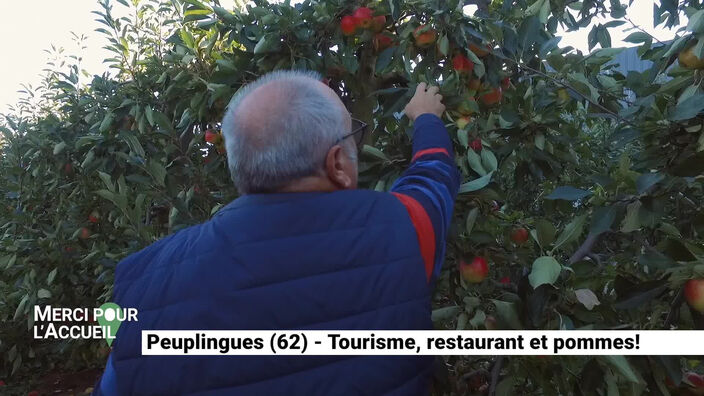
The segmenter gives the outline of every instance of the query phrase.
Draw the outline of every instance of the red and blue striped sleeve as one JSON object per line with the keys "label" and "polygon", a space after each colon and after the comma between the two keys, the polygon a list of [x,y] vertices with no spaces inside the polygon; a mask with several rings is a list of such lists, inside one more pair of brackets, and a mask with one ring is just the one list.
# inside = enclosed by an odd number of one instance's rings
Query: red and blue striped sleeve
{"label": "red and blue striped sleeve", "polygon": [[436,279],[441,269],[445,254],[447,233],[451,222],[453,209],[460,183],[460,175],[454,160],[454,152],[449,135],[441,119],[432,114],[423,114],[415,119],[413,137],[413,153],[410,166],[396,181],[391,188],[391,193],[395,195],[406,208],[417,233],[422,257],[425,264],[426,275],[429,281]]}

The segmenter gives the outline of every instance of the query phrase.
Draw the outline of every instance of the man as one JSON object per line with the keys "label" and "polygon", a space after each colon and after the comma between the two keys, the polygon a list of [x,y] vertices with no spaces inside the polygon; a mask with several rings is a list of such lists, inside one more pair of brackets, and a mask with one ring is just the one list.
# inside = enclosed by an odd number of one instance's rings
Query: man
{"label": "man", "polygon": [[446,235],[460,181],[449,136],[440,118],[444,110],[438,88],[421,83],[404,111],[415,123],[411,165],[387,193],[357,189],[357,154],[366,126],[353,120],[336,94],[311,73],[285,71],[272,73],[241,89],[232,100],[222,123],[232,178],[242,196],[219,211],[210,221],[178,232],[124,259],[116,269],[113,301],[123,307],[138,308],[138,322],[122,322],[102,379],[95,392],[99,394],[308,395],[383,394],[414,395],[428,392],[432,356],[141,356],[141,329],[200,330],[332,329],[343,330],[387,329],[392,330],[431,329],[431,289],[443,261]]}

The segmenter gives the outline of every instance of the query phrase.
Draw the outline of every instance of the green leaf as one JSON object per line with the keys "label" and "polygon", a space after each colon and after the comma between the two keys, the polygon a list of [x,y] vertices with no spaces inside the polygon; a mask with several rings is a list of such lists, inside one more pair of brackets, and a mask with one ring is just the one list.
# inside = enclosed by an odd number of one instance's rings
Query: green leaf
{"label": "green leaf", "polygon": [[37,297],[40,299],[45,298],[50,298],[51,296],[51,292],[45,289],[39,289],[37,293]]}
{"label": "green leaf", "polygon": [[[126,204],[126,200],[125,196],[106,190],[102,189],[95,192],[95,193],[103,198],[107,199],[120,209],[124,211],[127,209]],[[80,229],[76,229],[78,230],[74,234],[74,238],[80,231]]]}
{"label": "green leaf", "polygon": [[538,133],[535,135],[534,142],[535,145],[538,149],[543,150],[544,150],[545,146],[545,138],[544,134],[540,133]]}
{"label": "green leaf", "polygon": [[9,269],[15,265],[17,258],[17,253],[9,255],[3,257],[1,261],[4,262],[5,269]]}
{"label": "green leaf", "polygon": [[664,179],[665,175],[658,173],[645,173],[638,177],[636,184],[637,190],[639,194],[644,194],[651,187],[659,182]]}
{"label": "green leaf", "polygon": [[700,33],[704,32],[704,9],[699,10],[691,16],[687,25],[686,29],[694,33]]}
{"label": "green leaf", "polygon": [[536,259],[533,263],[531,272],[529,275],[529,281],[532,287],[536,288],[544,284],[548,284],[553,285],[559,276],[562,268],[560,264],[551,256],[543,256]]}
{"label": "green leaf", "polygon": [[538,0],[531,4],[525,11],[525,16],[532,16],[536,15],[540,13],[546,0]]}
{"label": "green leaf", "polygon": [[621,226],[621,232],[630,232],[638,230],[641,226],[639,214],[640,209],[642,205],[641,201],[637,201],[630,203],[627,207],[627,212]]}
{"label": "green leaf", "polygon": [[377,73],[383,72],[388,66],[391,62],[396,49],[395,47],[391,47],[384,50],[379,54],[376,63],[375,69]]}
{"label": "green leaf", "polygon": [[675,121],[680,121],[689,119],[693,118],[699,114],[704,108],[704,94],[696,94],[683,101],[675,106],[674,111],[670,114],[669,119]]}
{"label": "green leaf", "polygon": [[112,179],[110,175],[101,171],[97,171],[100,178],[106,186],[109,191],[115,191],[115,187],[112,181]]}
{"label": "green leaf", "polygon": [[459,189],[459,193],[464,193],[476,191],[481,189],[488,185],[494,172],[491,172],[481,177],[466,183],[462,184]]}
{"label": "green leaf", "polygon": [[581,235],[586,218],[586,215],[580,215],[572,220],[569,224],[567,224],[555,243],[554,251],[555,250],[559,249],[562,245],[567,244],[577,239]]}
{"label": "green leaf", "polygon": [[57,155],[64,151],[67,145],[63,140],[55,145],[53,151],[53,155]]}
{"label": "green leaf", "polygon": [[651,39],[650,35],[646,33],[642,32],[635,32],[628,35],[625,39],[624,37],[623,41],[633,43],[640,43],[645,42]]}
{"label": "green leaf", "polygon": [[149,160],[146,167],[147,172],[150,174],[159,186],[164,186],[165,177],[167,172],[163,165],[154,160]]}
{"label": "green leaf", "polygon": [[25,294],[18,305],[16,309],[13,317],[13,321],[15,321],[21,317],[24,314],[25,308],[27,304],[29,296],[28,294]]}
{"label": "green leaf", "polygon": [[470,324],[473,328],[478,328],[483,325],[486,319],[486,315],[484,311],[480,310],[477,310],[472,318],[469,322]]}
{"label": "green leaf", "polygon": [[438,48],[441,53],[445,56],[448,56],[449,52],[450,45],[449,40],[447,37],[447,35],[443,35],[438,42]]}
{"label": "green leaf", "polygon": [[347,72],[351,74],[355,74],[359,67],[359,62],[357,57],[355,53],[353,52],[351,47],[341,54],[341,58],[342,64]]}
{"label": "green leaf", "polygon": [[153,117],[153,111],[151,107],[152,106],[145,106],[145,114],[148,121],[151,126],[154,126],[155,123]]}
{"label": "green leaf", "polygon": [[448,307],[444,307],[433,310],[431,314],[431,318],[433,322],[442,321],[455,317],[461,310],[461,307],[457,306],[450,306]]}
{"label": "green leaf", "polygon": [[471,149],[467,151],[467,156],[468,162],[471,168],[477,173],[481,176],[485,176],[488,172],[485,169],[482,163],[482,158],[475,151]]}
{"label": "green leaf", "polygon": [[541,23],[544,24],[546,23],[550,14],[550,1],[548,0],[543,0],[542,6],[541,7],[539,11],[538,17]]}
{"label": "green leaf", "polygon": [[475,207],[475,208],[471,209],[468,215],[466,222],[466,227],[467,235],[470,236],[474,226],[479,213],[479,208]]}
{"label": "green leaf", "polygon": [[[483,167],[489,171],[489,172],[496,171],[498,167],[498,163],[496,158],[494,154],[489,150],[485,148],[481,152],[481,160]],[[474,150],[469,150],[472,151]]]}
{"label": "green leaf", "polygon": [[138,156],[144,158],[147,156],[139,140],[133,133],[129,132],[119,134],[122,138],[128,145],[133,153]]}
{"label": "green leaf", "polygon": [[638,375],[633,369],[629,362],[624,356],[620,355],[610,356],[603,356],[603,359],[607,361],[609,365],[613,367],[625,378],[629,381],[635,383],[642,383],[642,381]]}
{"label": "green leaf", "polygon": [[107,112],[109,113],[106,113],[99,127],[99,132],[104,132],[108,130],[111,125],[114,118],[114,114],[111,112]]}
{"label": "green leaf", "polygon": [[557,232],[553,224],[544,219],[538,219],[536,222],[536,229],[531,231],[532,236],[541,247],[545,248],[551,244],[555,240],[556,232]]}
{"label": "green leaf", "polygon": [[50,285],[56,277],[58,268],[55,268],[48,274],[47,279],[47,284]]}
{"label": "green leaf", "polygon": [[218,6],[214,6],[213,9],[217,16],[230,25],[236,25],[238,21],[237,20],[231,12],[223,8]]}
{"label": "green leaf", "polygon": [[523,327],[519,318],[518,311],[515,303],[492,299],[492,303],[495,305],[497,318],[500,323],[510,328],[510,329],[519,330],[523,328]]}
{"label": "green leaf", "polygon": [[590,230],[590,235],[598,235],[611,229],[611,225],[612,225],[615,219],[617,212],[617,208],[614,206],[609,206],[607,207],[603,207],[595,208],[592,216],[592,220]]}
{"label": "green leaf", "polygon": [[368,145],[364,145],[362,151],[363,154],[368,156],[375,157],[375,158],[383,160],[384,162],[388,162],[390,161],[388,157],[381,151],[375,147]]}
{"label": "green leaf", "polygon": [[261,37],[261,38],[255,46],[254,50],[254,54],[256,55],[278,51],[280,47],[280,37],[278,33],[270,33]]}
{"label": "green leaf", "polygon": [[546,199],[555,200],[562,200],[573,201],[581,199],[586,197],[592,194],[591,192],[584,190],[579,189],[571,186],[560,186],[555,189],[550,195],[546,196]]}
{"label": "green leaf", "polygon": [[669,223],[665,222],[664,222],[660,224],[660,230],[673,237],[680,238],[682,238],[682,236],[678,229],[673,225]]}
{"label": "green leaf", "polygon": [[183,1],[196,7],[199,9],[205,10],[209,10],[209,7],[197,0],[183,0]]}

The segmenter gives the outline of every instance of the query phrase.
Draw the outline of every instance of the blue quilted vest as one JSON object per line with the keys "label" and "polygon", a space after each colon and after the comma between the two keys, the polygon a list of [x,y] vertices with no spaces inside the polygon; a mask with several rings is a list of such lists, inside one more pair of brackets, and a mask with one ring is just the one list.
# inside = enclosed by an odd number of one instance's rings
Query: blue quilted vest
{"label": "blue quilted vest", "polygon": [[249,195],[237,199],[221,210],[208,222],[182,230],[125,259],[117,268],[113,300],[121,306],[138,308],[138,322],[124,322],[118,332],[106,371],[96,392],[105,394],[292,395],[428,395],[432,357],[410,356],[141,356],[141,329],[199,330],[296,329],[431,329],[430,287],[427,281],[416,234],[405,207],[391,194],[362,190],[327,193],[301,193]]}

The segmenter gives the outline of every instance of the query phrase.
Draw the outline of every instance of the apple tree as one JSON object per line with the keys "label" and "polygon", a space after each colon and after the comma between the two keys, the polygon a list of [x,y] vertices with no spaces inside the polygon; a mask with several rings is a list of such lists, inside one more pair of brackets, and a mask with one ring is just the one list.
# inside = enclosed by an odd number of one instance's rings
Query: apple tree
{"label": "apple tree", "polygon": [[[113,269],[119,259],[169,233],[204,220],[236,196],[227,172],[219,127],[227,101],[242,85],[276,69],[317,70],[354,115],[374,126],[360,160],[361,187],[385,191],[409,164],[412,128],[401,112],[420,81],[439,85],[448,110],[444,116],[463,177],[443,271],[435,290],[433,319],[438,329],[704,329],[704,192],[701,188],[704,170],[704,92],[704,10],[698,1],[663,2],[652,11],[655,23],[679,30],[674,41],[662,42],[631,23],[627,5],[616,1],[505,0],[501,1],[418,0],[269,2],[257,0],[230,11],[215,1],[102,0],[96,13],[112,57],[106,60],[113,73],[95,77],[86,85],[79,66],[71,60],[48,74],[44,86],[4,118],[0,190],[6,202],[0,209],[0,269],[0,316],[7,325],[0,334],[0,373],[26,375],[29,370],[53,367],[61,356],[70,356],[68,368],[101,363],[106,350],[91,342],[27,342],[33,305],[92,306],[109,299]],[[701,358],[651,357],[527,357],[444,357],[433,388],[436,394],[506,394],[679,393],[692,391],[703,368]],[[612,48],[609,30],[631,27],[627,42],[636,44],[635,56],[648,67],[625,71],[617,63],[623,48]],[[588,55],[560,44],[559,31],[590,28]],[[131,10],[128,17],[113,17],[113,5]],[[598,16],[610,16],[608,23],[597,23]]]}

